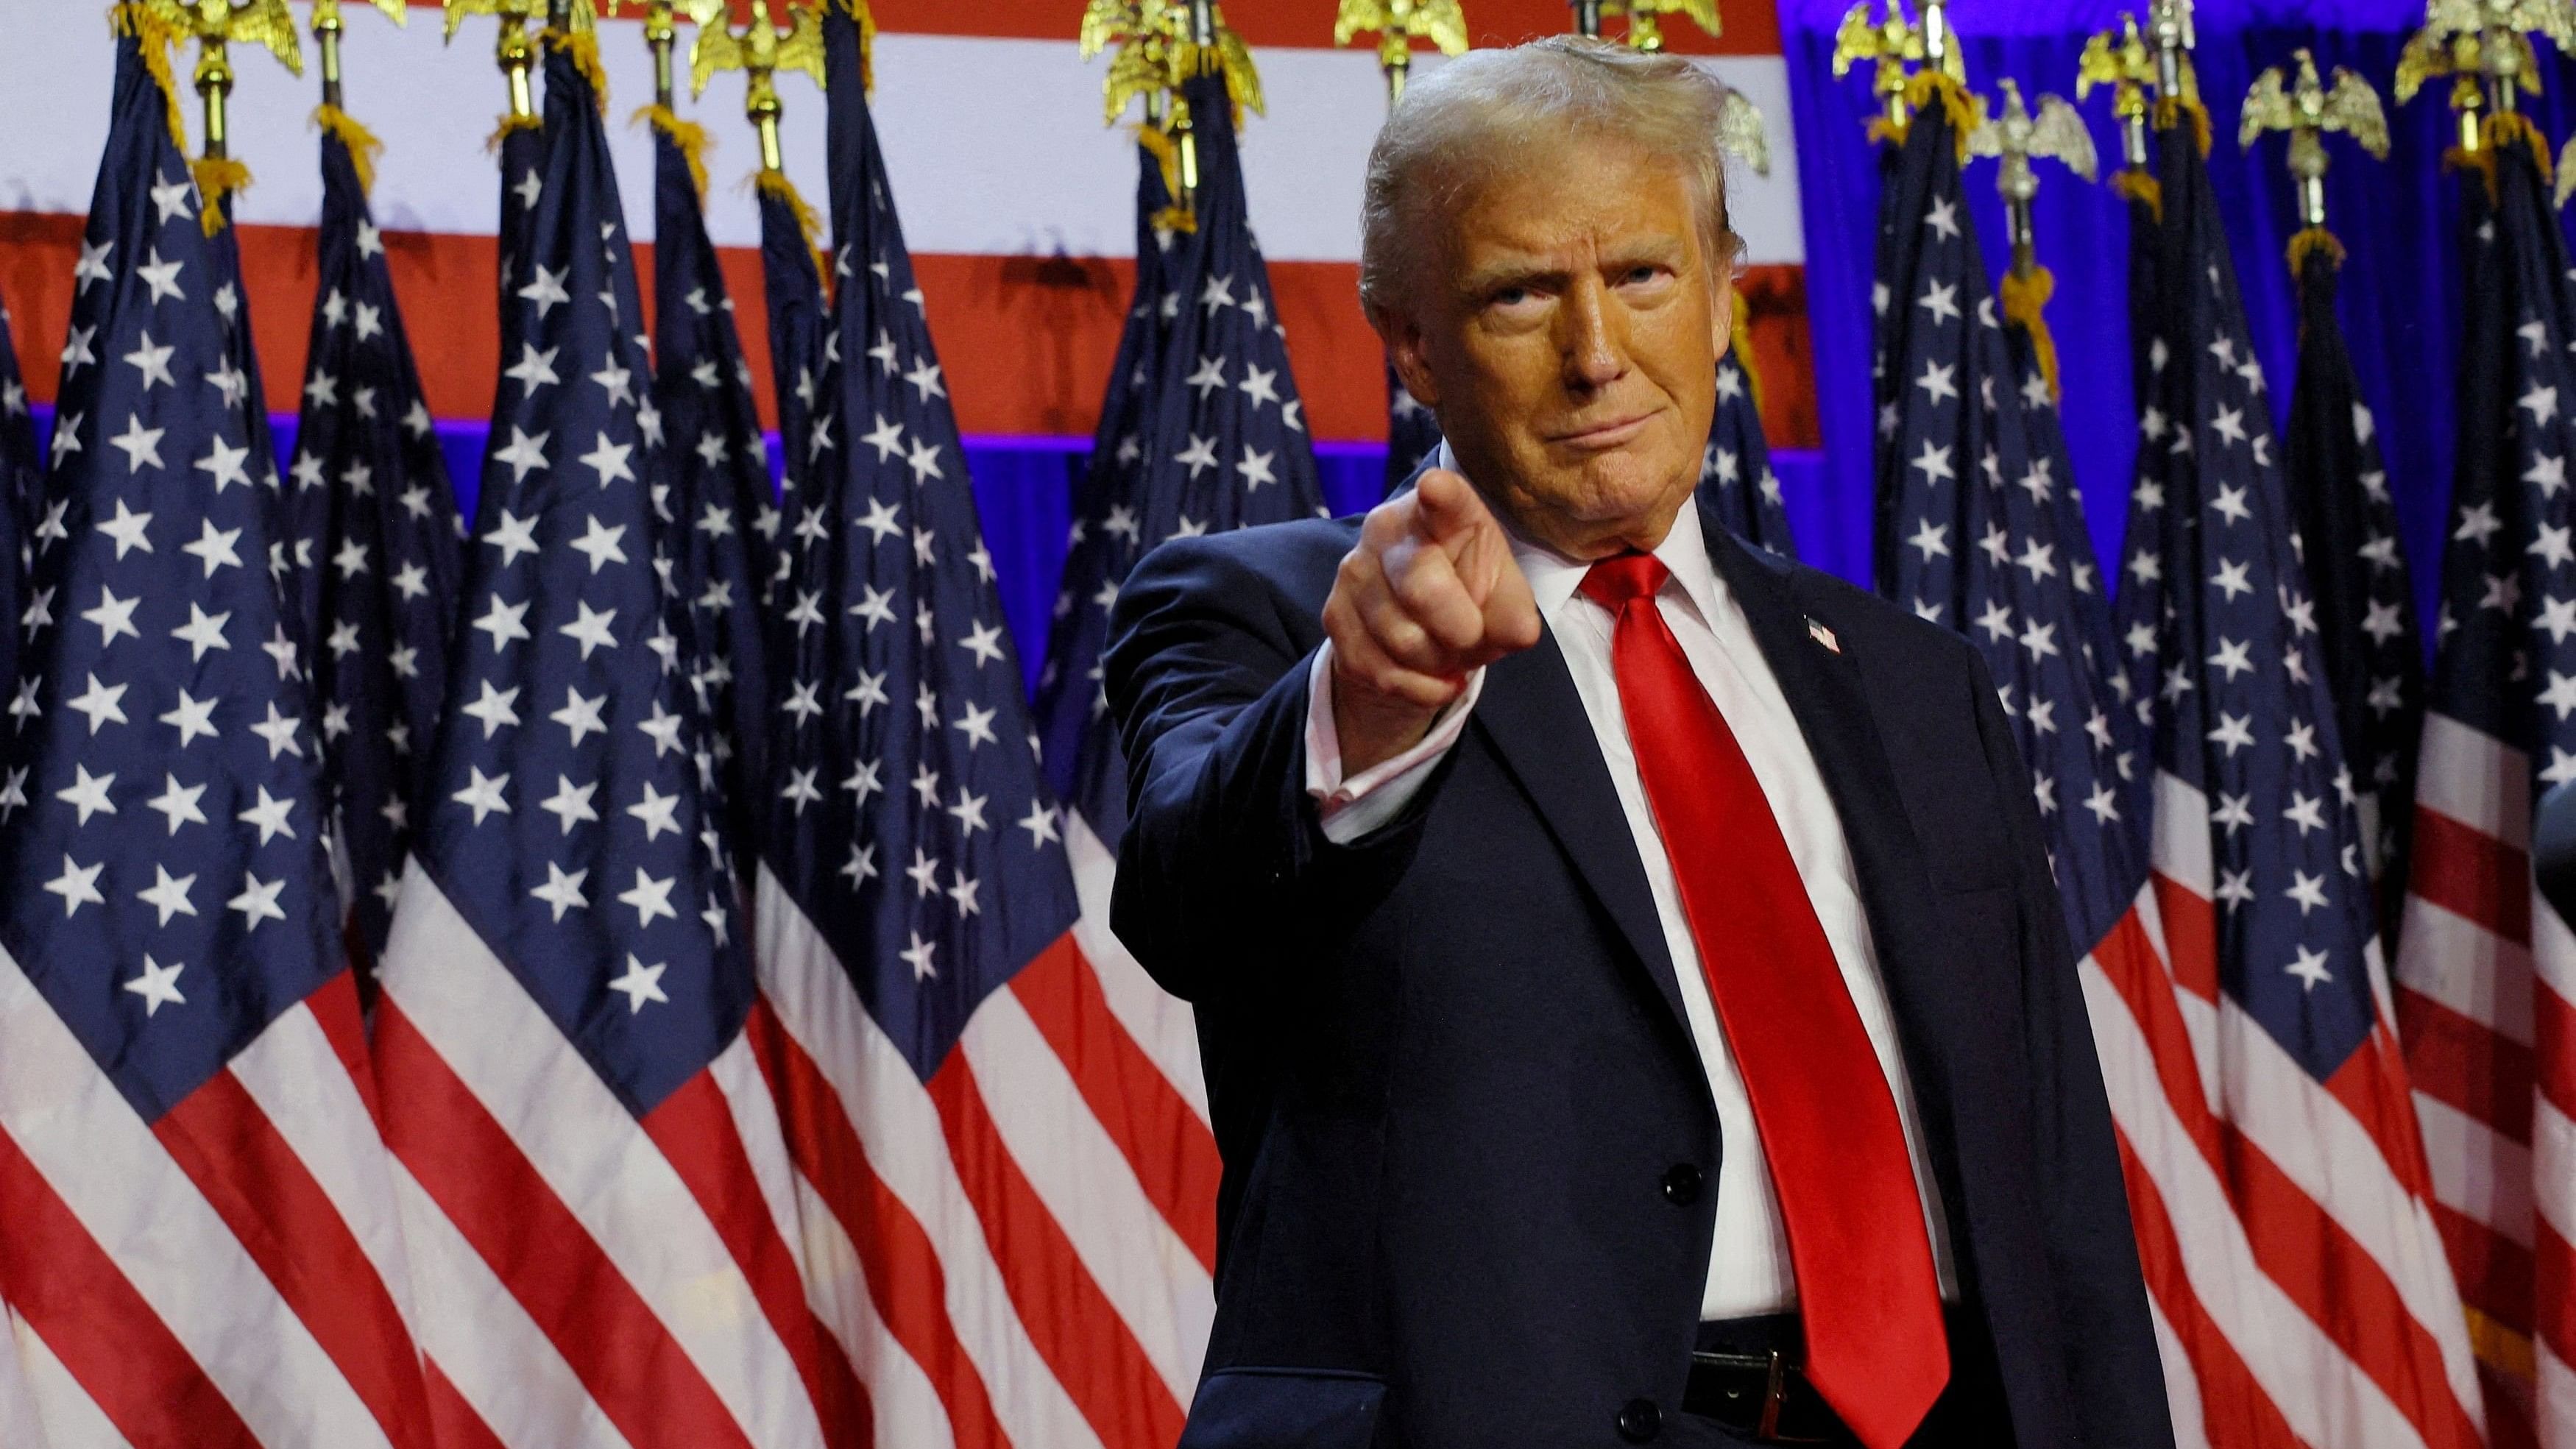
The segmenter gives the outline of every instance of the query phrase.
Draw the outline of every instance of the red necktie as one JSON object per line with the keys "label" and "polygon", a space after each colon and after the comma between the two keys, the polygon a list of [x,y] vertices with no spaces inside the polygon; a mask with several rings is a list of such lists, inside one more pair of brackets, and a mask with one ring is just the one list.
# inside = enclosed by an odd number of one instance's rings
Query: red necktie
{"label": "red necktie", "polygon": [[1922,1207],[1894,1099],[1779,826],[1738,740],[1700,682],[1654,601],[1670,571],[1651,555],[1631,553],[1596,562],[1581,589],[1615,615],[1612,655],[1621,704],[1653,817],[1670,859],[1713,1002],[1747,1092],[1784,1221],[1800,1303],[1810,1381],[1868,1449],[1897,1449],[1918,1426],[1948,1380],[1950,1366],[1937,1283]]}

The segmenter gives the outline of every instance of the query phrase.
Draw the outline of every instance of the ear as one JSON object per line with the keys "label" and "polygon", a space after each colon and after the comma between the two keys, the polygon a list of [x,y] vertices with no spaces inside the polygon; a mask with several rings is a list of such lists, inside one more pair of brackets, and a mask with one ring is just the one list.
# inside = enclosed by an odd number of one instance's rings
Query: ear
{"label": "ear", "polygon": [[1714,354],[1722,360],[1731,348],[1735,297],[1733,264],[1719,261],[1710,267],[1712,344]]}
{"label": "ear", "polygon": [[1418,318],[1411,311],[1382,305],[1368,308],[1369,321],[1380,337],[1399,380],[1414,399],[1427,407],[1438,407],[1438,388],[1425,359],[1426,333]]}

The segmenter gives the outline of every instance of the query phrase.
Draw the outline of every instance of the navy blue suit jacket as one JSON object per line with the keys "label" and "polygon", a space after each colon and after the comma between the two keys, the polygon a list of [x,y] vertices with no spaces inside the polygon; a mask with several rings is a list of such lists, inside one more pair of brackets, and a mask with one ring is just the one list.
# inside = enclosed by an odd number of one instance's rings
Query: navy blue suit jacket
{"label": "navy blue suit jacket", "polygon": [[[1217,1320],[1183,1449],[1481,1449],[1622,1444],[1615,1420],[1637,1398],[1659,1406],[1662,1444],[1722,1444],[1713,1424],[1678,1412],[1712,1246],[1716,1171],[1726,1148],[1642,867],[1591,728],[1553,637],[1493,665],[1466,733],[1398,821],[1348,848],[1327,842],[1303,785],[1308,668],[1337,564],[1358,536],[1351,519],[1283,524],[1167,543],[1138,564],[1116,607],[1105,681],[1131,763],[1133,815],[1121,847],[1112,924],[1158,982],[1195,1005],[1222,1163]],[[1971,1342],[1953,1356],[1996,1377],[2014,1441],[2028,1449],[2170,1445],[2170,1424],[2102,1083],[2028,776],[1981,663],[1966,641],[1822,574],[1753,551],[1707,516],[1709,546],[1801,725],[1845,828],[1953,1242]]]}

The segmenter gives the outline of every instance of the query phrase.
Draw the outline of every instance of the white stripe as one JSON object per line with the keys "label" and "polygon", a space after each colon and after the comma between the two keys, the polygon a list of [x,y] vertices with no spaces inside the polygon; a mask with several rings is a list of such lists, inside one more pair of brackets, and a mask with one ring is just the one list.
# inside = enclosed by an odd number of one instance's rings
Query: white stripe
{"label": "white stripe", "polygon": [[[39,1420],[35,1395],[21,1366],[20,1351],[13,1340],[16,1333],[34,1341],[33,1332],[25,1332],[8,1305],[0,1302],[0,1444],[23,1445],[30,1449],[51,1449]],[[43,1346],[40,1340],[34,1340],[39,1351]]]}
{"label": "white stripe", "polygon": [[2215,878],[2211,862],[2207,800],[2202,790],[2168,771],[2158,770],[2155,777],[2155,823],[2152,832],[2152,868],[2205,900],[2214,898]]}
{"label": "white stripe", "polygon": [[15,1313],[8,1314],[10,1335],[0,1338],[0,1357],[13,1357],[23,1373],[24,1402],[17,1411],[0,1409],[0,1443],[32,1449],[130,1449],[130,1444],[50,1349]]}
{"label": "white stripe", "polygon": [[887,1330],[871,1299],[856,1249],[828,1206],[801,1172],[795,1179],[801,1220],[804,1224],[809,1299],[850,1360],[868,1395],[875,1443],[883,1449],[950,1449],[955,1439],[945,1408],[927,1375]]}
{"label": "white stripe", "polygon": [[[1102,62],[1080,59],[1069,10],[1063,40],[880,33],[875,45],[873,110],[907,239],[915,252],[1119,257],[1133,253],[1136,152],[1126,132],[1101,123]],[[386,139],[373,198],[377,220],[387,228],[488,234],[496,227],[499,181],[485,146],[505,93],[490,58],[492,25],[478,19],[442,48],[436,15],[425,11],[402,31],[366,19],[350,26],[342,47],[352,112]],[[1257,54],[1268,114],[1246,117],[1242,151],[1253,224],[1270,260],[1356,261],[1362,170],[1384,112],[1384,88],[1372,50],[1263,47]],[[0,52],[0,88],[16,114],[45,117],[45,144],[0,151],[0,194],[16,209],[86,214],[108,119],[115,47],[106,27],[86,11],[15,36]],[[245,222],[312,226],[320,208],[311,113],[317,82],[289,77],[264,57],[243,52],[229,114],[233,151],[259,174],[238,212]],[[1774,153],[1770,177],[1730,176],[1730,214],[1754,264],[1799,264],[1804,255],[1786,62],[1776,56],[1705,58],[1701,61],[1763,110]],[[651,94],[651,66],[638,19],[602,20],[599,50],[611,82],[609,144],[635,237],[652,236],[653,143],[624,117]],[[758,245],[757,203],[740,184],[757,164],[757,148],[742,115],[743,79],[729,72],[680,109],[716,136],[706,210],[711,235],[721,245]],[[786,170],[818,202],[826,194],[823,96],[806,79],[781,77]],[[1441,57],[1423,55],[1416,74],[1436,69]],[[960,96],[976,103],[960,124]]]}
{"label": "white stripe", "polygon": [[2576,1370],[2549,1351],[2546,1345],[2535,1341],[2537,1380],[2533,1406],[2541,1449],[2576,1449]]}
{"label": "white stripe", "polygon": [[2099,965],[2088,958],[2080,972],[2115,1119],[2166,1207],[2191,1291],[2295,1433],[2308,1443],[2347,1449],[2420,1445],[2420,1438],[2382,1391],[2262,1272],[2223,1186],[2167,1099],[2147,1041],[2124,1000]]}
{"label": "white stripe", "polygon": [[1059,1058],[1015,994],[1006,989],[989,996],[970,1021],[960,1041],[981,1098],[1009,1155],[1181,1406],[1190,1403],[1214,1313],[1212,1279],[1141,1187],[1129,1162],[1092,1112]]}
{"label": "white stripe", "polygon": [[[625,1107],[414,860],[389,937],[381,979],[385,993],[499,1125],[680,1345],[747,1436],[763,1446],[822,1443],[814,1406],[788,1355],[727,1248],[680,1176]],[[397,1082],[387,1092],[389,1113],[409,1107]]]}
{"label": "white stripe", "polygon": [[0,947],[0,1125],[262,1442],[359,1446],[388,1442],[365,1405],[185,1173],[41,997],[5,947]]}
{"label": "white stripe", "polygon": [[2528,1249],[2532,1244],[2532,1158],[2530,1148],[2503,1136],[2479,1120],[2419,1090],[2413,1094],[2436,1201]]}
{"label": "white stripe", "polygon": [[2533,1206],[2540,1220],[2564,1242],[2576,1243],[2576,1186],[2571,1186],[2570,1177],[2576,1175],[2576,1125],[2544,1096],[2535,1102],[2532,1157]]}
{"label": "white stripe", "polygon": [[1193,1008],[1160,988],[1108,926],[1117,860],[1077,811],[1066,809],[1064,815],[1067,850],[1081,907],[1075,928],[1077,943],[1099,982],[1110,1013],[1204,1123],[1212,1120],[1207,1100]]}
{"label": "white stripe", "polygon": [[2418,810],[2430,809],[2519,850],[2527,850],[2530,837],[2530,783],[2528,757],[2523,752],[2475,728],[2435,711],[2426,714],[2420,745],[2415,801]]}
{"label": "white stripe", "polygon": [[408,1267],[386,1167],[388,1156],[360,1091],[308,1005],[301,1004],[282,1016],[229,1064],[231,1072],[314,1178],[360,1246],[407,1325],[416,1321]]}
{"label": "white stripe", "polygon": [[2512,1041],[2527,1045],[2532,1041],[2532,965],[2530,951],[2421,896],[2408,895],[2400,934],[2398,980],[2408,989]]}
{"label": "white stripe", "polygon": [[[2312,1077],[2231,997],[2220,1003],[2221,1056],[2231,1069],[2222,1075],[2222,1112],[2277,1169],[2330,1216],[2388,1277],[2410,1316],[2431,1336],[2440,1351],[2452,1392],[2464,1407],[2480,1402],[2475,1365],[2447,1255],[2427,1206],[2406,1190],[2387,1156],[2388,1150],[2351,1111]],[[2388,1104],[2391,1114],[2402,1115],[2408,1105],[2402,1097]],[[2389,1082],[2393,1091],[2404,1091],[2401,1076]]]}
{"label": "white stripe", "polygon": [[558,1349],[398,1159],[391,1166],[415,1272],[420,1310],[418,1335],[421,1349],[481,1420],[505,1444],[517,1449],[627,1449],[627,1441],[605,1416]]}
{"label": "white stripe", "polygon": [[801,1282],[803,1270],[794,1170],[787,1153],[775,1100],[760,1070],[747,1035],[741,1034],[709,1063],[709,1073],[724,1100],[774,1228],[796,1261]]}
{"label": "white stripe", "polygon": [[2149,1297],[2150,1320],[2166,1382],[2174,1439],[2174,1449],[2210,1449],[2196,1370],[2160,1305]]}
{"label": "white stripe", "polygon": [[2576,935],[2537,889],[2535,884],[2530,904],[2533,938],[2531,967],[2541,988],[2552,990],[2562,1002],[2576,1003]]}
{"label": "white stripe", "polygon": [[765,865],[760,869],[756,909],[762,987],[783,1026],[821,1070],[879,1179],[921,1225],[940,1261],[948,1314],[960,1344],[984,1381],[996,1418],[1013,1443],[1054,1449],[1096,1449],[1100,1442],[1029,1340],[948,1151],[938,1111],[909,1064],[865,1009],[838,957]]}

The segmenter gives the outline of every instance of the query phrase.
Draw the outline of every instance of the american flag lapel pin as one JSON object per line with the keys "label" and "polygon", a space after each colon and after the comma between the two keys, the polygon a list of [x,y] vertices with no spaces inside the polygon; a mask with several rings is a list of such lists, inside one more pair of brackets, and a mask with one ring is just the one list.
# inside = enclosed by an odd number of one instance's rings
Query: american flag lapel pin
{"label": "american flag lapel pin", "polygon": [[1811,639],[1829,651],[1838,654],[1840,650],[1837,638],[1830,629],[1810,617],[1807,621],[1807,629]]}

